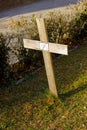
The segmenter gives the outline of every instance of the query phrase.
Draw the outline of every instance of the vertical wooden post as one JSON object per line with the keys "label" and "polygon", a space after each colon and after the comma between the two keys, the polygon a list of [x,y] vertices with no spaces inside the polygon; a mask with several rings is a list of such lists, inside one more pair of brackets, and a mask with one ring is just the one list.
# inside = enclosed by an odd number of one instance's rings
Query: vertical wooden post
{"label": "vertical wooden post", "polygon": [[[42,51],[45,65],[46,72],[48,80],[49,88],[51,92],[51,93],[57,97],[58,97],[56,86],[56,83],[54,73],[52,61],[51,53],[50,52]],[[48,38],[46,29],[44,19],[42,18],[38,18],[40,19],[36,19],[38,30],[40,38],[40,39],[42,42],[46,42],[47,43],[48,42]]]}

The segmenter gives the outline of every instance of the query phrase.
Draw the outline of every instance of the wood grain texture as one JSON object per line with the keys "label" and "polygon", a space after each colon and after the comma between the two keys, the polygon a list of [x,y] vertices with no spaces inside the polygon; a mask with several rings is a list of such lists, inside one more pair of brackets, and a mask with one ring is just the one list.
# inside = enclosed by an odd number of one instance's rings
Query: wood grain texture
{"label": "wood grain texture", "polygon": [[[43,51],[47,51],[53,53],[61,54],[66,55],[68,55],[68,46],[66,45],[58,44],[54,43],[44,42],[33,40],[27,39],[23,39],[24,43],[24,47],[27,48],[37,50]],[[48,49],[45,49],[44,45],[47,44],[48,44]],[[41,49],[41,46],[40,46],[43,42],[43,46]]]}
{"label": "wood grain texture", "polygon": [[[53,67],[51,54],[50,53],[46,51],[42,51],[45,65],[47,77],[48,79],[49,88],[52,94],[56,96],[57,98],[58,96],[57,91],[55,78],[54,73]],[[46,42],[47,43],[48,42],[48,38],[46,29],[44,19],[40,18],[41,19],[36,19],[38,29],[39,35],[41,42]]]}

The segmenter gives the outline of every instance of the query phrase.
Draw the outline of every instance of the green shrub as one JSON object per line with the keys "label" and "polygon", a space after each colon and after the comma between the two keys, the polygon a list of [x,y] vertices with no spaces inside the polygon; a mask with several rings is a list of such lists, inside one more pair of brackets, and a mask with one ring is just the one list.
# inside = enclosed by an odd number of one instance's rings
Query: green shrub
{"label": "green shrub", "polygon": [[57,17],[56,17],[54,13],[50,12],[53,14],[50,14],[50,18],[46,20],[45,21],[48,35],[49,41],[53,43],[57,43],[64,44],[63,41],[64,43],[65,34],[67,34],[67,28],[68,30],[67,26],[67,22],[65,21],[67,21],[65,17],[61,14]]}
{"label": "green shrub", "polygon": [[[85,3],[81,6],[80,10],[81,8],[82,11],[80,12],[78,11],[75,16],[73,20],[72,18],[72,21],[70,23],[69,30],[71,42],[77,44],[75,43],[81,41],[79,40],[84,38],[87,37],[87,5],[84,5]],[[83,10],[82,9],[83,7]]]}
{"label": "green shrub", "polygon": [[[15,41],[16,39],[16,45],[17,43],[18,47],[17,46],[12,49],[16,48],[15,49],[13,52],[14,56],[17,56],[19,63],[15,63],[14,65],[11,65],[11,73],[13,76],[16,72],[16,75],[19,71],[19,73],[27,69],[31,70],[29,69],[31,68],[35,68],[33,67],[41,66],[43,63],[42,53],[39,51],[32,50],[28,49],[25,49],[23,45],[24,44],[23,41],[23,35],[19,34],[15,35],[13,35],[11,40]],[[10,42],[11,46],[13,46],[11,45],[15,43],[13,41],[12,44]]]}
{"label": "green shrub", "polygon": [[[77,5],[73,6],[73,15],[67,14],[65,15],[59,12],[58,15],[53,12],[50,12],[49,16],[46,20],[45,18],[45,22],[47,30],[49,42],[64,44],[66,44],[71,47],[71,46],[76,45],[83,39],[86,37],[87,37],[87,1],[85,0],[81,1]],[[36,40],[39,40],[39,36],[36,21],[36,16],[34,15],[32,15],[31,19],[25,18],[23,17],[17,21],[13,20],[12,21],[10,25],[14,33],[18,36],[20,45],[18,57],[18,59],[23,61],[25,67],[26,69],[28,65],[29,67],[35,65],[39,62],[42,63],[42,57],[41,53],[32,50],[26,49],[23,46],[23,38],[28,38]]]}
{"label": "green shrub", "polygon": [[1,34],[0,35],[0,87],[3,85],[7,85],[9,77],[9,61],[8,63],[9,56],[8,55],[9,47],[7,47],[6,42],[6,41],[5,37]]}
{"label": "green shrub", "polygon": [[23,44],[19,50],[19,53],[18,58],[19,56],[19,60],[20,62],[21,60],[24,65],[24,69],[28,69],[35,66],[35,67],[38,66],[42,66],[40,65],[44,63],[43,62],[42,53],[38,51],[26,49],[23,47]]}

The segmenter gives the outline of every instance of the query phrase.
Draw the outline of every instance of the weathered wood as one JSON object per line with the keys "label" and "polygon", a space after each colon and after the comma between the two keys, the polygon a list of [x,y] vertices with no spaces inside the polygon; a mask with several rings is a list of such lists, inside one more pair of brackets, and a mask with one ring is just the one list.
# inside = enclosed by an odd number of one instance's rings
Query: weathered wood
{"label": "weathered wood", "polygon": [[24,47],[27,48],[37,50],[44,51],[48,51],[52,53],[63,54],[64,55],[68,55],[68,47],[69,46],[60,44],[50,43],[49,42],[45,43],[40,41],[38,41],[27,39],[23,39],[24,43]]}
{"label": "weathered wood", "polygon": [[49,43],[49,52],[54,53],[66,55],[68,55],[68,46],[66,45],[59,44]]}
{"label": "weathered wood", "polygon": [[38,19],[36,19],[38,29],[40,40],[40,41],[33,40],[27,39],[23,39],[24,43],[24,47],[27,48],[31,49],[38,50],[42,51],[45,65],[46,72],[48,80],[49,88],[52,94],[56,96],[57,98],[58,96],[58,95],[57,91],[55,78],[54,73],[52,61],[51,53],[56,53],[66,55],[68,55],[68,46],[66,45],[51,43],[48,42],[48,38],[46,29],[44,19],[40,18]]}
{"label": "weathered wood", "polygon": [[[52,94],[55,94],[53,95],[58,96],[57,91],[55,78],[54,73],[53,67],[51,54],[50,53],[46,51],[42,51],[44,59],[44,60],[46,71],[47,76],[48,80],[49,88]],[[48,38],[45,25],[44,19],[40,18],[41,19],[36,19],[37,24],[40,38],[41,42],[48,42]]]}
{"label": "weathered wood", "polygon": [[27,39],[23,39],[24,44],[24,48],[32,49],[36,50],[40,50],[40,41],[33,40]]}

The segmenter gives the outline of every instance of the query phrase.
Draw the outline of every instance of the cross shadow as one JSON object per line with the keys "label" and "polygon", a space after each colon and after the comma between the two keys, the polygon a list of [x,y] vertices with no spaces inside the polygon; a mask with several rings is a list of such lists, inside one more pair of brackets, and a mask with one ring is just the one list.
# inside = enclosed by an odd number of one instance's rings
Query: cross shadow
{"label": "cross shadow", "polygon": [[[87,48],[87,45],[83,46],[83,49],[81,49],[80,48],[70,54],[69,57],[64,57],[59,60],[57,60],[54,64],[56,69],[58,82],[59,91],[61,91],[63,85],[63,89],[62,93],[59,94],[60,99],[63,101],[72,96],[86,89],[87,89],[87,84],[79,86],[77,87],[79,88],[73,88],[73,90],[69,91],[69,88],[67,89],[68,91],[64,93],[64,88],[69,86],[69,84],[73,84],[73,81],[75,81],[80,75],[83,72],[84,66],[86,71],[87,67],[86,62],[85,60],[87,56],[86,54],[87,49],[85,49],[84,48],[84,47]],[[48,88],[48,85],[47,80],[46,73],[44,68],[43,68],[35,74],[34,74],[30,76],[29,74],[25,81],[21,83],[21,84],[17,86],[13,85],[14,87],[12,89],[11,93],[6,92],[5,93],[3,89],[3,96],[2,93],[1,91],[0,94],[4,97],[0,98],[0,108],[2,105],[2,108],[11,105],[9,106],[14,106],[20,104],[18,103],[22,102],[22,104],[26,102],[30,102],[28,103],[35,102],[37,100],[42,100],[40,99],[44,97],[41,95],[45,95],[45,90],[49,89]],[[82,65],[84,65],[83,67],[81,66],[80,65],[81,69],[77,69],[79,66],[81,62],[85,64]],[[81,51],[82,53],[80,54],[81,53],[77,53]],[[65,63],[66,61],[66,66],[65,66],[64,62]],[[70,76],[69,74],[72,72],[72,73]],[[70,79],[74,78],[72,79],[74,80],[70,80]],[[72,57],[75,56],[74,58]],[[78,61],[77,63],[75,62]],[[79,58],[78,57],[79,54]],[[58,69],[57,67],[58,65]],[[11,98],[10,96],[11,94]],[[77,65],[74,65],[75,64]]]}
{"label": "cross shadow", "polygon": [[61,99],[63,101],[72,96],[86,89],[87,89],[87,84],[83,85],[85,86],[81,86],[75,89],[62,94],[59,94],[59,96]]}

